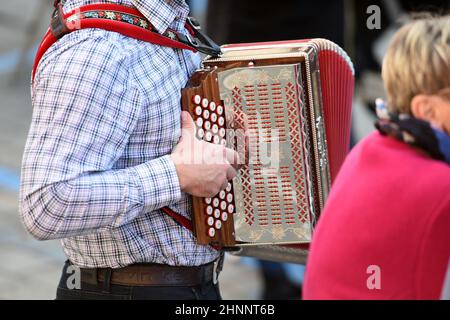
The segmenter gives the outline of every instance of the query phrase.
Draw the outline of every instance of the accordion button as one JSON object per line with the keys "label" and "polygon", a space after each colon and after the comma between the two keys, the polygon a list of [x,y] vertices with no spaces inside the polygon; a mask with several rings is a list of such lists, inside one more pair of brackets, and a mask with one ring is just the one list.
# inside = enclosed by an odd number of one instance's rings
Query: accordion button
{"label": "accordion button", "polygon": [[226,146],[227,142],[225,139],[222,139],[220,142],[221,145]]}
{"label": "accordion button", "polygon": [[214,198],[213,202],[213,206],[216,208],[218,208],[220,203],[219,199],[215,198]]}
{"label": "accordion button", "polygon": [[193,101],[196,105],[200,105],[202,99],[200,95],[196,95],[193,97]]}
{"label": "accordion button", "polygon": [[220,140],[221,141],[219,136],[215,135],[213,139],[213,143],[216,144],[220,144]]}
{"label": "accordion button", "polygon": [[195,113],[198,117],[199,116],[201,115],[203,110],[201,110],[203,109],[199,106],[195,108]]}
{"label": "accordion button", "polygon": [[202,127],[204,122],[203,118],[200,117],[196,119],[196,123],[198,127]]}
{"label": "accordion button", "polygon": [[205,198],[204,200],[207,205],[208,203],[208,205],[212,203],[212,199],[210,198]]}
{"label": "accordion button", "polygon": [[228,212],[229,214],[233,214],[234,212],[234,205],[230,204],[228,207]]}
{"label": "accordion button", "polygon": [[212,206],[208,206],[206,209],[206,211],[207,215],[211,216],[213,214],[213,210]]}
{"label": "accordion button", "polygon": [[223,212],[221,217],[222,221],[226,222],[228,220],[228,216],[227,212]]}
{"label": "accordion button", "polygon": [[210,130],[211,129],[211,125],[210,121],[204,121],[204,126],[205,130]]}
{"label": "accordion button", "polygon": [[223,111],[223,107],[220,105],[218,106],[217,107],[217,113],[218,115],[222,115],[224,110]]}
{"label": "accordion button", "polygon": [[219,194],[220,199],[223,199],[221,200],[225,199],[226,195],[226,193],[223,189]]}
{"label": "accordion button", "polygon": [[219,128],[217,124],[213,124],[212,127],[212,131],[215,135],[216,134],[219,132]]}
{"label": "accordion button", "polygon": [[221,208],[222,210],[226,210],[227,208],[227,202],[226,201],[222,201],[221,204]]}
{"label": "accordion button", "polygon": [[208,232],[209,237],[213,238],[214,237],[216,232],[214,228],[210,228]]}
{"label": "accordion button", "polygon": [[220,230],[222,227],[222,222],[220,220],[216,220],[215,224],[215,228],[218,230]]}
{"label": "accordion button", "polygon": [[207,108],[209,103],[208,99],[204,98],[203,97],[202,104],[203,108]]}
{"label": "accordion button", "polygon": [[213,137],[211,132],[209,131],[208,132],[207,131],[205,135],[205,139],[207,142],[211,142]]}
{"label": "accordion button", "polygon": [[218,118],[217,114],[215,113],[211,113],[210,119],[212,122],[216,122]]}
{"label": "accordion button", "polygon": [[216,104],[214,102],[210,102],[209,107],[209,108],[211,111],[215,111],[216,109]]}
{"label": "accordion button", "polygon": [[198,128],[197,135],[199,139],[203,139],[203,138],[205,135],[205,133],[203,129],[201,127],[199,130]]}
{"label": "accordion button", "polygon": [[209,226],[213,226],[215,221],[213,217],[209,217],[207,220],[208,227]]}
{"label": "accordion button", "polygon": [[225,118],[222,116],[218,118],[218,124],[221,128],[222,127],[225,125]]}
{"label": "accordion button", "polygon": [[233,201],[233,196],[230,192],[228,195],[227,193],[227,202],[230,203]]}
{"label": "accordion button", "polygon": [[220,128],[219,131],[219,135],[222,139],[223,137],[224,139],[226,132],[225,128]]}
{"label": "accordion button", "polygon": [[217,219],[219,219],[221,215],[221,211],[219,209],[215,209],[214,212],[214,217]]}
{"label": "accordion button", "polygon": [[226,188],[226,191],[229,192],[230,192],[232,188],[232,184],[229,182]]}
{"label": "accordion button", "polygon": [[203,110],[203,118],[206,119],[204,120],[209,119],[210,115],[210,111],[208,110]]}

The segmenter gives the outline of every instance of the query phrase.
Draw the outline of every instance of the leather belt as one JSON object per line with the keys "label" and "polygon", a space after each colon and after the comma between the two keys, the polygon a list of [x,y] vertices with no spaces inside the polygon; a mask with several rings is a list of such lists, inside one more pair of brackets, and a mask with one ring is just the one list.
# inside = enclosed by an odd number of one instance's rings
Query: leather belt
{"label": "leather belt", "polygon": [[211,282],[217,283],[217,279],[222,267],[223,259],[221,258],[207,265],[195,267],[184,267],[153,264],[136,264],[121,268],[116,269],[108,268],[80,268],[81,276],[81,282],[96,285],[99,283],[104,283],[106,278],[111,284],[129,286],[196,286]]}

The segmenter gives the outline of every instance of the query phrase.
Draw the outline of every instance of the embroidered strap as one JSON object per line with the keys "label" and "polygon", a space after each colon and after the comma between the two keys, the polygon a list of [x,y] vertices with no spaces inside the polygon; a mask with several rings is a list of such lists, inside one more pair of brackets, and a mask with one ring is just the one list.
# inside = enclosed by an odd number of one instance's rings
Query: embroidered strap
{"label": "embroidered strap", "polygon": [[49,48],[58,40],[68,33],[78,30],[90,28],[97,28],[117,32],[129,37],[154,44],[173,48],[190,50],[195,52],[197,51],[214,56],[220,55],[221,51],[220,47],[216,44],[208,37],[201,32],[200,26],[195,19],[188,17],[184,28],[188,31],[187,35],[169,29],[163,34],[159,34],[148,20],[137,10],[133,8],[125,6],[113,4],[92,4],[81,7],[65,14],[61,5],[58,0],[55,3],[55,10],[52,16],[51,24],[40,45],[36,56],[33,68],[32,79],[34,79],[35,73],[39,63],[42,57]]}

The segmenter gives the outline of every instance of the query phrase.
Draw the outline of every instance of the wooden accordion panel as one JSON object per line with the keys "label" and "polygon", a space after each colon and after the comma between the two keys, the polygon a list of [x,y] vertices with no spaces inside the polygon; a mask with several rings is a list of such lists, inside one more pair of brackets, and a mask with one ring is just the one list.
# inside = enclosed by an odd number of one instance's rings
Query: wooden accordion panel
{"label": "wooden accordion panel", "polygon": [[[232,247],[290,244],[308,244],[311,240],[313,229],[327,196],[332,180],[336,175],[348,151],[349,145],[353,83],[353,69],[350,61],[344,52],[332,42],[321,39],[311,40],[224,46],[224,54],[218,58],[207,58],[203,63],[203,69],[195,73],[182,93],[182,107],[192,115],[197,126],[197,137],[212,143],[222,144],[237,150],[243,159],[248,151],[248,161],[226,189],[213,198],[193,198],[194,221],[195,231],[199,244],[208,244]],[[249,137],[248,149],[242,148],[246,133]]]}

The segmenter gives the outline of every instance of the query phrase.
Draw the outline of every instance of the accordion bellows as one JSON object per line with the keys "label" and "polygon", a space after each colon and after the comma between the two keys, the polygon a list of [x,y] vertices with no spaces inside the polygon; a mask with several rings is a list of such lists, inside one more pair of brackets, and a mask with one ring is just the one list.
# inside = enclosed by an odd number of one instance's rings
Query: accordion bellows
{"label": "accordion bellows", "polygon": [[[195,233],[199,243],[242,248],[253,245],[252,252],[263,258],[278,251],[295,253],[295,248],[283,246],[289,244],[307,244],[311,241],[313,229],[323,207],[331,185],[349,150],[352,102],[354,82],[354,68],[347,54],[335,44],[325,39],[306,40],[230,45],[222,46],[223,54],[219,57],[208,57],[203,62],[203,67],[195,73],[182,93],[182,108],[191,113],[197,126],[197,137],[212,143],[222,144],[237,150],[241,158],[246,160],[245,165],[226,189],[213,198],[193,198],[193,205]],[[293,261],[284,254],[285,258],[272,260]]]}

